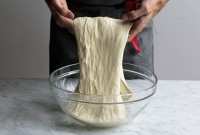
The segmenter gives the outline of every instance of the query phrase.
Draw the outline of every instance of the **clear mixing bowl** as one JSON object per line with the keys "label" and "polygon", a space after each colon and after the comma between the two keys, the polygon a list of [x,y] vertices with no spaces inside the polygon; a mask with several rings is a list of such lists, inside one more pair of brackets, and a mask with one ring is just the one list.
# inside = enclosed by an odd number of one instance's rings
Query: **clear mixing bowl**
{"label": "clear mixing bowl", "polygon": [[[156,91],[157,79],[156,75],[144,68],[139,66],[127,63],[123,63],[123,67],[124,75],[128,87],[132,90],[132,94],[110,95],[96,95],[75,93],[74,91],[78,83],[79,75],[79,64],[74,64],[60,68],[51,73],[49,78],[50,88],[58,103],[64,112],[66,113],[74,119],[82,123],[93,126],[102,127],[111,127],[123,124],[129,122],[143,110],[149,102],[152,97]],[[105,102],[107,101],[102,102],[102,98],[114,98],[123,99],[119,102]],[[79,106],[77,113],[71,113],[75,111],[70,111],[70,106]],[[85,113],[84,109],[90,109],[93,113]],[[94,109],[102,110],[97,113]]]}

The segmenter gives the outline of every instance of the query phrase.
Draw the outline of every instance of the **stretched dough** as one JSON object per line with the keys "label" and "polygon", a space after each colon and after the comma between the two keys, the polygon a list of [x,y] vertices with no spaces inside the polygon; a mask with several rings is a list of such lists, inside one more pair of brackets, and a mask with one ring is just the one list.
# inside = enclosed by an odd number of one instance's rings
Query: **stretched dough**
{"label": "stretched dough", "polygon": [[[120,94],[131,93],[132,91],[128,88],[126,83],[124,77],[122,66],[122,62],[124,49],[127,41],[129,31],[132,25],[132,23],[106,17],[97,17],[93,18],[87,17],[79,17],[81,18],[76,18],[73,22],[76,39],[77,40],[80,70],[79,82],[75,90],[76,93],[81,93],[84,95],[74,94],[74,98],[85,101],[91,101],[100,103],[115,102],[122,102],[129,97],[121,97]],[[126,108],[123,104],[109,105],[81,103],[79,102],[71,102],[67,105],[67,109],[71,116],[80,121],[85,123],[94,125],[99,126],[110,126],[117,123],[122,122],[128,117],[128,113]],[[104,96],[94,96],[96,95],[106,95]]]}

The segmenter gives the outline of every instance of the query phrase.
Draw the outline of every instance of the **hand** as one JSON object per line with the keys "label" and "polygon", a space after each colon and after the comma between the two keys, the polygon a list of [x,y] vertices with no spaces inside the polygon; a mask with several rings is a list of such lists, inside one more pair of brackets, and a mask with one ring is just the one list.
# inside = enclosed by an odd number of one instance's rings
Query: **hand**
{"label": "hand", "polygon": [[122,19],[125,21],[133,21],[133,25],[131,29],[130,30],[129,34],[130,36],[128,38],[128,42],[132,42],[131,41],[137,34],[143,30],[154,17],[154,16],[158,14],[161,9],[165,6],[168,1],[169,0],[143,0],[141,3],[141,4],[140,8],[134,11],[129,11],[131,12],[125,13],[122,17]]}
{"label": "hand", "polygon": [[66,28],[71,32],[73,32],[72,23],[72,19],[74,18],[74,14],[69,10],[67,5],[66,0],[45,0],[47,4],[50,9],[52,14],[55,19],[56,23],[61,27]]}

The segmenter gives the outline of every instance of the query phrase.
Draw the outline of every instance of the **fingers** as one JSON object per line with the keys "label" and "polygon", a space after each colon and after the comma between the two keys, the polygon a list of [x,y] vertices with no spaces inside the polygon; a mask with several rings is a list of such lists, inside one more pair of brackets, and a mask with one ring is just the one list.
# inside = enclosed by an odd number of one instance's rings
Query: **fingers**
{"label": "fingers", "polygon": [[145,16],[143,16],[139,18],[134,21],[133,20],[133,24],[129,32],[130,37],[129,35],[128,39],[128,42],[131,42],[132,39],[145,28],[152,19],[153,17],[153,13],[151,13]]}
{"label": "fingers", "polygon": [[67,4],[65,0],[52,0],[51,3],[51,8],[55,11],[59,13],[61,15],[70,19],[73,19],[74,18],[74,14],[69,10]]}
{"label": "fingers", "polygon": [[61,15],[57,12],[54,12],[53,15],[56,22],[60,27],[67,28],[72,34],[73,32],[73,28],[72,26],[73,22],[72,24],[73,20],[65,17]]}
{"label": "fingers", "polygon": [[73,29],[72,24],[73,20],[72,19],[74,18],[74,14],[69,10],[67,5],[66,0],[45,0],[50,9],[53,16],[58,26],[59,25],[61,27],[67,28],[69,31],[73,33]]}
{"label": "fingers", "polygon": [[148,10],[146,8],[142,7],[141,8],[135,11],[134,10],[123,15],[122,18],[124,21],[128,21],[135,20],[143,16],[148,14]]}
{"label": "fingers", "polygon": [[128,21],[132,21],[137,19],[143,16],[148,15],[151,11],[152,13],[153,5],[152,3],[154,3],[158,0],[142,0],[142,1],[141,3],[137,3],[135,4],[139,4],[139,8],[137,10],[133,10],[127,13],[126,13],[122,16],[122,20]]}
{"label": "fingers", "polygon": [[131,42],[133,38],[145,28],[148,23],[147,17],[146,16],[142,16],[144,17],[141,17],[134,21],[132,26],[129,32],[129,36],[130,35],[128,38],[128,42]]}
{"label": "fingers", "polygon": [[141,4],[141,6],[138,10],[129,12],[123,15],[122,18],[123,20],[128,21],[132,21],[133,23],[133,25],[130,31],[129,32],[128,42],[130,42],[136,35],[142,31],[153,18],[154,16],[158,14],[158,13],[165,5],[168,1],[169,0],[143,0]]}

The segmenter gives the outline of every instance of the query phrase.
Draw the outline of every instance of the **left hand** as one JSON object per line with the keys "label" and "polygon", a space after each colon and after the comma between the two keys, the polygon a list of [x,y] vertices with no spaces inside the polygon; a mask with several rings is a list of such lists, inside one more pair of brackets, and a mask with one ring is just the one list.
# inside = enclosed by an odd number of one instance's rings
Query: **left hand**
{"label": "left hand", "polygon": [[143,0],[141,3],[141,4],[140,8],[134,11],[134,10],[124,14],[122,17],[123,20],[126,21],[133,21],[133,25],[131,29],[130,30],[129,34],[130,36],[128,38],[128,42],[132,42],[131,41],[137,34],[143,30],[154,17],[154,16],[158,14],[161,9],[165,6],[168,1],[169,0]]}

